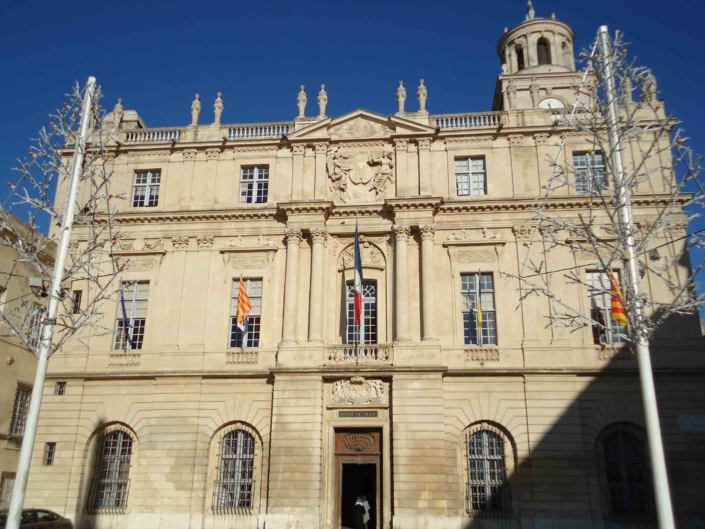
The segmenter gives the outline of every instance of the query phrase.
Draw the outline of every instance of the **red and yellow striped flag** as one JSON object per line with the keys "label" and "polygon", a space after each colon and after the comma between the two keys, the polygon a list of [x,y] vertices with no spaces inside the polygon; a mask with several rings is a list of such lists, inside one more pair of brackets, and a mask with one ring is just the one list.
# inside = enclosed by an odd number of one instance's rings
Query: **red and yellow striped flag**
{"label": "red and yellow striped flag", "polygon": [[241,276],[240,281],[240,286],[238,298],[237,325],[240,330],[244,332],[246,331],[246,317],[252,309],[252,306],[243,280]]}
{"label": "red and yellow striped flag", "polygon": [[623,303],[623,296],[616,277],[614,273],[611,273],[611,308],[612,318],[621,326],[626,327],[628,322],[626,312]]}

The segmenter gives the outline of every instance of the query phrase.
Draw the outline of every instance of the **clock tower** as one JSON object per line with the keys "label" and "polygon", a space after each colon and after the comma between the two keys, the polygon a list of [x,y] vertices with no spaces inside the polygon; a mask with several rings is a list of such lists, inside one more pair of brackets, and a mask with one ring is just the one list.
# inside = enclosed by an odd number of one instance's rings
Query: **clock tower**
{"label": "clock tower", "polygon": [[560,109],[574,104],[576,79],[574,49],[574,31],[567,23],[557,20],[554,13],[550,18],[537,18],[530,0],[525,21],[511,28],[505,28],[504,34],[497,44],[497,51],[501,61],[501,75],[498,77],[492,110]]}

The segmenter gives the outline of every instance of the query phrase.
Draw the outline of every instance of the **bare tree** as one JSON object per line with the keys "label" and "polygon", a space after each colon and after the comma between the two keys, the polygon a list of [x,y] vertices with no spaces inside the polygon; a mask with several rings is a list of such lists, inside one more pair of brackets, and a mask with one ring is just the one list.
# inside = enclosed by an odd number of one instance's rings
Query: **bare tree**
{"label": "bare tree", "polygon": [[[6,300],[0,309],[0,333],[15,338],[36,354],[40,345],[41,327],[46,311],[46,299],[50,294],[48,287],[54,272],[54,255],[66,209],[65,197],[53,197],[60,182],[70,178],[84,95],[77,84],[61,108],[51,115],[48,127],[43,127],[29,149],[28,156],[20,160],[14,171],[18,177],[6,184],[11,189],[0,210],[0,244],[14,251],[18,257],[4,279],[4,289],[14,280],[29,282],[33,292]],[[106,146],[114,137],[112,123],[104,120],[105,114],[99,104],[101,91],[97,89],[91,111],[91,122],[85,156],[80,173],[80,190],[75,207],[76,214],[73,223],[73,236],[64,272],[60,302],[50,354],[54,353],[70,340],[87,341],[90,337],[113,332],[112,328],[101,327],[105,299],[115,302],[116,276],[125,263],[119,262],[113,254],[112,247],[120,236],[115,218],[118,201],[123,197],[113,195],[110,190],[111,172],[109,168]]]}
{"label": "bare tree", "polygon": [[[699,178],[700,160],[687,145],[679,120],[666,113],[658,95],[656,80],[651,71],[630,59],[623,37],[618,31],[612,41],[603,25],[593,46],[581,54],[586,67],[576,81],[574,105],[553,115],[557,153],[549,159],[552,171],[532,209],[533,216],[522,228],[531,233],[527,253],[518,273],[504,274],[519,282],[520,304],[535,296],[548,297],[550,309],[545,325],[558,334],[590,328],[595,345],[605,348],[627,348],[635,351],[638,357],[660,527],[673,527],[673,523],[649,353],[649,343],[666,323],[691,315],[693,328],[698,329],[697,311],[705,301],[696,280],[705,263],[695,263],[691,271],[690,249],[703,246],[703,230],[687,232],[690,223],[701,216],[705,195]],[[589,147],[582,151],[567,152],[571,144]],[[571,208],[559,207],[559,202],[571,202]]]}

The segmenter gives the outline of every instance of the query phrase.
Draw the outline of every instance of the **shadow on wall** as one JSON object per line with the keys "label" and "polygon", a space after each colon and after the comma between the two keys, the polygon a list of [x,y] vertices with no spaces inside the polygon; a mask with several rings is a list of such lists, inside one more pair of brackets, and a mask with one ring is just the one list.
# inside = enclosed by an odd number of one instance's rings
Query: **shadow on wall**
{"label": "shadow on wall", "polygon": [[[479,431],[504,433],[502,426],[485,423],[471,426],[464,434],[465,510],[477,512],[461,524],[463,529],[498,528],[547,529],[570,528],[657,528],[640,386],[635,355],[627,347],[614,354],[599,373],[527,377],[525,383],[529,435],[528,456],[517,462],[516,452],[506,453],[509,489],[471,484],[496,479],[496,451],[492,444],[492,435]],[[678,528],[705,529],[705,429],[702,424],[705,413],[705,382],[702,369],[671,371],[663,368],[672,364],[657,347],[652,347],[653,366],[662,368],[655,375],[656,387],[674,508]],[[683,339],[677,329],[688,329],[694,325],[689,316],[669,323],[673,333],[668,344],[668,357],[703,355],[704,340]],[[505,438],[504,451],[513,450],[514,440]],[[497,510],[489,512],[482,510],[482,506]],[[578,397],[574,396],[576,385],[580,390]],[[563,401],[570,403],[560,410]]]}

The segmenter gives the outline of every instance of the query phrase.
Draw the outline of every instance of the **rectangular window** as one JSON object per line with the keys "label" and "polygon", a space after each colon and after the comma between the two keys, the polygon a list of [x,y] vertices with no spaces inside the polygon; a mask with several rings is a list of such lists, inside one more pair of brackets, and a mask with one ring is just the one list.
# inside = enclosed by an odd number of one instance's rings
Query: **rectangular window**
{"label": "rectangular window", "polygon": [[[10,500],[15,480],[16,473],[3,472],[0,479],[0,509],[5,509],[9,508]],[[2,521],[0,518],[0,524]]]}
{"label": "rectangular window", "polygon": [[486,182],[485,157],[456,158],[455,163],[456,187],[458,196],[479,195],[487,195]]}
{"label": "rectangular window", "polygon": [[[592,324],[593,339],[595,344],[602,344],[625,343],[628,341],[628,331],[626,326],[621,326],[617,321],[612,318],[612,299],[610,279],[610,274],[605,272],[589,271],[587,274],[587,278]],[[618,284],[620,283],[617,273],[614,273]]]}
{"label": "rectangular window", "polygon": [[47,308],[43,305],[35,304],[25,322],[25,337],[27,341],[27,345],[32,349],[36,350],[39,346],[41,338],[42,326],[43,319]]}
{"label": "rectangular window", "polygon": [[[493,274],[461,274],[461,290],[464,333],[464,344],[469,345],[497,345],[496,319]],[[479,293],[481,300],[482,323],[478,326],[478,317],[479,313],[477,303]],[[480,326],[480,333],[477,332]]]}
{"label": "rectangular window", "polygon": [[155,170],[153,171],[139,171],[135,173],[132,202],[132,207],[156,207],[158,204],[160,190],[161,170]]}
{"label": "rectangular window", "polygon": [[586,152],[573,152],[573,163],[576,179],[576,191],[589,193],[596,192],[600,189],[607,189],[607,184],[603,154],[599,152],[590,153]]}
{"label": "rectangular window", "polygon": [[55,395],[60,396],[61,396],[65,395],[67,384],[67,382],[63,381],[59,382],[57,382],[55,386]]}
{"label": "rectangular window", "polygon": [[237,314],[239,297],[240,283],[239,279],[234,279],[232,283],[232,288],[229,348],[258,348],[260,336],[261,318],[262,294],[263,283],[262,279],[243,279],[252,308],[246,319],[246,329],[244,333],[237,325]]}
{"label": "rectangular window", "polygon": [[72,314],[76,315],[81,313],[82,290],[74,290],[72,296]]}
{"label": "rectangular window", "polygon": [[123,298],[118,304],[116,319],[113,350],[137,350],[142,349],[145,335],[147,310],[149,291],[149,281],[136,281],[121,284],[121,290]]}
{"label": "rectangular window", "polygon": [[365,344],[374,344],[378,343],[377,308],[377,290],[375,281],[364,281],[362,287],[362,315],[360,328],[355,324],[354,313],[354,297],[353,282],[348,283],[347,308],[347,343],[350,344],[360,343]]}
{"label": "rectangular window", "polygon": [[20,439],[24,436],[26,422],[31,396],[32,386],[24,383],[19,383],[16,392],[10,427],[9,437],[15,439]]}
{"label": "rectangular window", "polygon": [[242,167],[241,172],[240,199],[240,203],[266,203],[268,196],[268,188],[269,166],[256,166],[254,167]]}
{"label": "rectangular window", "polygon": [[55,457],[56,447],[56,442],[45,443],[44,457],[43,461],[44,466],[53,466]]}

